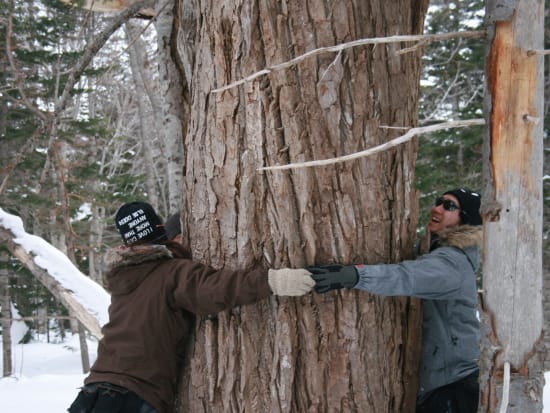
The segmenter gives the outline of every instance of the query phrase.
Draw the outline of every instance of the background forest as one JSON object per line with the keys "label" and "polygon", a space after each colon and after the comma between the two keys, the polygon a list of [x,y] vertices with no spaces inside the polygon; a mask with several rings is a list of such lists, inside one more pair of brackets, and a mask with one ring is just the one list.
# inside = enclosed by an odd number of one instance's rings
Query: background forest
{"label": "background forest", "polygon": [[[164,218],[181,206],[182,131],[163,128],[170,114],[162,109],[161,98],[169,85],[163,84],[163,74],[159,67],[159,23],[146,18],[132,19],[112,34],[104,44],[100,41],[113,25],[113,16],[72,9],[57,1],[11,0],[0,12],[0,207],[22,218],[27,231],[44,238],[61,250],[85,273],[98,282],[102,281],[101,253],[120,240],[111,223],[117,207],[123,202],[137,199],[150,201]],[[483,118],[485,40],[477,38],[427,43],[424,51],[419,120],[420,126],[452,120]],[[425,222],[427,210],[436,193],[459,184],[481,191],[481,166],[482,127],[469,127],[420,136],[415,183],[420,192],[420,223]],[[65,311],[25,268],[0,245],[1,274],[8,274],[11,298],[23,316],[37,318],[29,323],[32,332],[54,329],[62,332],[66,328]],[[484,1],[450,1],[432,0],[425,26],[425,34],[483,29]],[[548,254],[548,229],[545,222],[544,252]],[[548,102],[545,98],[545,132],[548,126]],[[549,188],[545,179],[545,213],[550,205],[546,200]],[[83,73],[74,84],[74,67]],[[91,48],[100,47],[99,51],[92,56]],[[546,97],[550,91],[547,74]],[[56,122],[47,121],[55,115]]]}

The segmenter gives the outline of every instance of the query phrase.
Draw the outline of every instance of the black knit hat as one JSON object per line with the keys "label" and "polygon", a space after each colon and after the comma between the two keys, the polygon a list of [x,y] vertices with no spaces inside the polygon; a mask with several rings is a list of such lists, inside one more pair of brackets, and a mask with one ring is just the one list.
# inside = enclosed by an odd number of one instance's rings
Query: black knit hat
{"label": "black knit hat", "polygon": [[166,234],[162,222],[150,204],[143,202],[131,202],[123,205],[119,208],[115,216],[115,225],[123,240],[127,244],[133,244],[139,241],[148,241],[154,243],[166,240]]}
{"label": "black knit hat", "polygon": [[458,188],[445,192],[444,195],[449,194],[456,197],[460,204],[460,216],[462,225],[482,225],[482,219],[480,213],[480,202],[481,198],[479,193],[474,192],[466,188]]}
{"label": "black knit hat", "polygon": [[166,235],[169,240],[171,240],[179,234],[181,234],[181,232],[180,213],[176,213],[172,215],[166,220],[164,227],[165,227]]}

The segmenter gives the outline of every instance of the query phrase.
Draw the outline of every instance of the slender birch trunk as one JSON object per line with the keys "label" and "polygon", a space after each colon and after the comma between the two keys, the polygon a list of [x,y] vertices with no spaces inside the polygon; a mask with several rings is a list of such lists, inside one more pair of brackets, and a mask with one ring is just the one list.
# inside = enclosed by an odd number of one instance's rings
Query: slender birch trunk
{"label": "slender birch trunk", "polygon": [[128,52],[130,57],[130,65],[133,79],[136,90],[139,126],[135,132],[139,135],[138,139],[141,143],[142,147],[143,163],[143,169],[148,196],[148,201],[160,212],[162,203],[159,195],[161,186],[158,181],[159,177],[155,165],[156,161],[163,162],[157,147],[153,142],[155,141],[159,142],[158,134],[160,127],[156,122],[155,106],[150,101],[148,106],[145,101],[138,97],[147,95],[146,88],[147,90],[146,82],[150,81],[143,67],[145,59],[143,55],[144,49],[139,36],[139,32],[131,27],[128,23],[125,26],[129,44]]}
{"label": "slender birch trunk", "polygon": [[173,51],[171,46],[175,43],[175,39],[181,32],[176,23],[175,14],[175,0],[157,3],[158,14],[155,20],[155,26],[157,33],[158,56],[159,66],[159,88],[161,123],[161,132],[165,150],[168,203],[168,215],[180,210],[182,204],[183,166],[183,136],[188,124],[189,116],[189,110],[188,93],[185,80],[175,61],[171,58]]}

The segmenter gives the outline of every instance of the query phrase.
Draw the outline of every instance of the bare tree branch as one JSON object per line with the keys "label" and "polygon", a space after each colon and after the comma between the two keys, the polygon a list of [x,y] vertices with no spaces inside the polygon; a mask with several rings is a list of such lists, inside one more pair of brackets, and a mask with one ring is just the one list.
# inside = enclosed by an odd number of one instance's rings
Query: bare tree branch
{"label": "bare tree branch", "polygon": [[544,50],[536,49],[534,50],[529,50],[527,53],[528,56],[537,55],[546,55],[550,54],[550,50]]}
{"label": "bare tree branch", "polygon": [[258,168],[257,171],[276,170],[294,169],[317,166],[334,164],[354,160],[360,158],[369,156],[389,149],[404,143],[410,140],[417,135],[453,128],[482,125],[486,124],[484,119],[471,119],[473,120],[452,121],[421,127],[412,128],[405,134],[388,142],[363,151],[357,152],[352,154],[339,157],[322,160],[312,161],[265,167]]}
{"label": "bare tree branch", "polygon": [[[101,13],[106,12],[113,12],[122,10],[135,4],[137,0],[120,0],[116,1],[108,0],[61,0],[61,2],[73,7],[77,7],[89,10],[92,12],[97,12]],[[139,11],[138,16],[145,18],[149,18],[154,17],[155,13],[153,9],[144,9]]]}
{"label": "bare tree branch", "polygon": [[459,80],[461,75],[461,71],[457,71],[454,77],[444,92],[443,95],[438,97],[437,100],[433,106],[433,108],[429,114],[425,116],[424,121],[428,120],[433,119],[440,113],[439,109],[449,102],[448,97],[455,87]]}
{"label": "bare tree branch", "polygon": [[486,36],[486,31],[462,31],[460,32],[451,32],[442,34],[430,35],[400,35],[388,37],[360,39],[338,45],[318,48],[285,62],[271,66],[223,87],[211,90],[211,93],[218,93],[232,88],[251,81],[263,75],[276,71],[291,67],[308,58],[325,53],[337,52],[359,46],[374,44],[382,44],[406,42],[420,42],[424,43],[438,41],[442,41],[454,38],[481,38]]}
{"label": "bare tree branch", "polygon": [[142,0],[125,9],[119,14],[116,17],[106,29],[102,32],[86,47],[86,51],[81,57],[71,72],[66,83],[62,94],[55,106],[55,116],[59,115],[65,108],[70,92],[83,73],[90,63],[92,59],[104,45],[113,33],[117,30],[127,21],[138,13],[142,8],[151,7],[155,4],[155,0]]}

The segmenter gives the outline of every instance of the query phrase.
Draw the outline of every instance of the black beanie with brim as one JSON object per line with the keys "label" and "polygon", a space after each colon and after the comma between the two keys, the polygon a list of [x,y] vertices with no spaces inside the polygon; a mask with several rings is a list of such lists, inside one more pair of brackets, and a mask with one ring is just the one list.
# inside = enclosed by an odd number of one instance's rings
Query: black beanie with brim
{"label": "black beanie with brim", "polygon": [[131,202],[123,205],[119,208],[115,216],[115,225],[124,242],[129,245],[139,242],[146,242],[157,243],[166,240],[166,233],[162,222],[151,205],[145,202]]}

